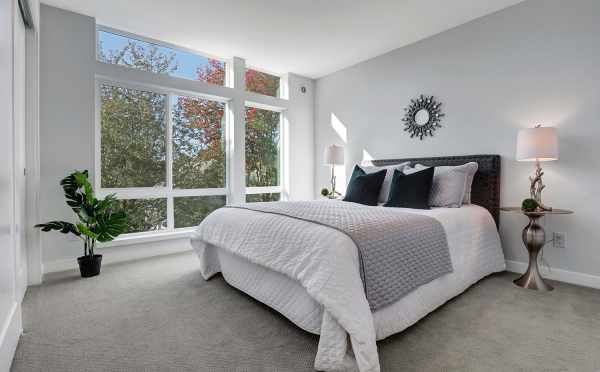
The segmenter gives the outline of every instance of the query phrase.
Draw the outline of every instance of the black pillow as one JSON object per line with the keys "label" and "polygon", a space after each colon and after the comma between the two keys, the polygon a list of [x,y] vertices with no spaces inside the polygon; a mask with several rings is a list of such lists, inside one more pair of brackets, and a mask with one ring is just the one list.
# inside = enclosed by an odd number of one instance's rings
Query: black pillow
{"label": "black pillow", "polygon": [[379,193],[387,172],[385,169],[377,172],[368,174],[362,169],[356,165],[355,166],[347,188],[343,201],[353,202],[373,206],[377,205],[378,197]]}
{"label": "black pillow", "polygon": [[434,167],[432,167],[407,175],[398,170],[394,170],[390,191],[387,202],[383,205],[386,207],[400,207],[418,209],[430,209],[428,202],[433,181]]}

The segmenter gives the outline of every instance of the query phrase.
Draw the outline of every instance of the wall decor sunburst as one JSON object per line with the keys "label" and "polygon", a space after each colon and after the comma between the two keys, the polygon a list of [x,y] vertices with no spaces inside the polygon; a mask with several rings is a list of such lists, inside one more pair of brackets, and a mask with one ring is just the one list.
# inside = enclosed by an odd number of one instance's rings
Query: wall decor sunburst
{"label": "wall decor sunburst", "polygon": [[435,100],[434,96],[427,96],[421,95],[416,99],[411,99],[410,105],[404,109],[406,114],[402,120],[405,126],[404,130],[409,132],[411,134],[411,138],[418,137],[422,141],[424,137],[433,136],[433,133],[436,129],[441,127],[440,121],[444,115],[440,110],[441,103]]}

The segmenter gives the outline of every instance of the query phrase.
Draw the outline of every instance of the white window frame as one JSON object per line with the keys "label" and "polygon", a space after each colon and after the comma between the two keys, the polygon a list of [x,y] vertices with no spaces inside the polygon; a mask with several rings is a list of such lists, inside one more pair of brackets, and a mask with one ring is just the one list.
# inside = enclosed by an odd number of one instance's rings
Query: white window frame
{"label": "white window frame", "polygon": [[[231,81],[230,73],[230,69],[227,68],[228,64],[228,60],[201,51],[165,42],[135,34],[102,25],[97,25],[95,35],[95,52],[96,61],[102,63],[109,64],[100,60],[100,47],[99,32],[105,32],[132,39],[156,45],[158,46],[172,49],[176,51],[180,51],[196,55],[203,58],[217,60],[225,64],[225,71],[224,86],[231,86],[227,84]],[[190,81],[196,81],[191,79],[187,79],[166,74],[172,78]]]}
{"label": "white window frame", "polygon": [[[111,246],[179,237],[191,231],[196,227],[174,229],[174,198],[184,196],[198,196],[225,195],[227,204],[245,202],[247,194],[280,193],[282,200],[287,200],[289,192],[287,163],[288,129],[286,112],[290,104],[287,96],[288,74],[283,75],[246,65],[242,58],[223,59],[206,53],[100,25],[96,25],[95,45],[96,55],[95,94],[95,129],[93,133],[94,183],[98,196],[102,197],[115,192],[120,199],[142,199],[163,198],[167,199],[167,229],[124,234],[104,246]],[[114,188],[101,188],[101,104],[100,87],[103,83],[127,88],[148,91],[167,95],[166,105],[167,125],[167,185],[162,187]],[[173,95],[189,96],[218,101],[226,104],[225,152],[226,160],[226,179],[224,188],[202,189],[172,189],[172,142],[171,99]],[[173,49],[184,51],[224,62],[226,72],[224,86],[136,69],[120,65],[101,62],[98,58],[99,54],[98,31],[103,31]],[[279,146],[280,168],[278,185],[269,187],[246,187],[245,160],[245,109],[248,106],[280,112],[280,141]],[[247,91],[244,79],[247,68],[280,77],[280,98]]]}
{"label": "white window frame", "polygon": [[[126,200],[133,199],[167,199],[167,229],[123,234],[123,236],[136,236],[192,229],[194,227],[175,228],[174,213],[174,197],[203,196],[225,196],[227,204],[230,198],[228,183],[230,161],[228,152],[229,130],[229,100],[194,92],[182,91],[175,89],[155,86],[142,83],[126,82],[96,75],[95,89],[96,93],[94,149],[95,153],[94,157],[95,165],[94,185],[98,195],[102,197],[114,193],[120,199]],[[101,116],[101,85],[109,85],[113,86],[165,95],[166,131],[165,135],[166,145],[166,167],[165,171],[166,187],[139,187],[117,188],[103,188],[101,184],[101,129],[102,125]],[[173,154],[172,133],[173,127],[171,105],[173,96],[184,96],[217,101],[225,104],[225,149],[226,169],[225,184],[223,188],[178,189],[173,187]]]}
{"label": "white window frame", "polygon": [[[246,185],[245,190],[245,195],[251,195],[271,193],[280,193],[280,200],[286,200],[286,196],[283,191],[283,180],[285,179],[284,154],[285,139],[284,128],[285,128],[283,124],[284,120],[285,110],[280,108],[254,102],[246,101],[245,103],[245,107],[249,107],[276,112],[279,112],[279,144],[278,142],[279,150],[278,158],[279,163],[278,184],[274,186],[250,187]],[[244,120],[244,125],[247,125],[246,120]],[[245,168],[244,173],[245,175]]]}

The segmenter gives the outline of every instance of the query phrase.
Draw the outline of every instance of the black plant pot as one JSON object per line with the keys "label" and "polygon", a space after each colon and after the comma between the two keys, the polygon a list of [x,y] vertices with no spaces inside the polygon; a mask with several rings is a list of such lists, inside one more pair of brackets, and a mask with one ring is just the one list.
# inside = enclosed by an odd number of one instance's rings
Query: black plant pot
{"label": "black plant pot", "polygon": [[77,259],[79,265],[81,276],[85,278],[90,277],[96,276],[100,274],[101,267],[102,255],[94,255],[93,257],[87,256],[82,256]]}

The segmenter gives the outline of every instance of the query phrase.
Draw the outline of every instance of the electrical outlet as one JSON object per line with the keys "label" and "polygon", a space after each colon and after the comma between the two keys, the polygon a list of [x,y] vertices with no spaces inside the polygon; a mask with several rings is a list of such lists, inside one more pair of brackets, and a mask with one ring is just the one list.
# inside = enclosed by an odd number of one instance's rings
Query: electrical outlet
{"label": "electrical outlet", "polygon": [[554,232],[553,235],[553,244],[554,248],[563,249],[567,248],[566,247],[566,233],[562,232]]}

